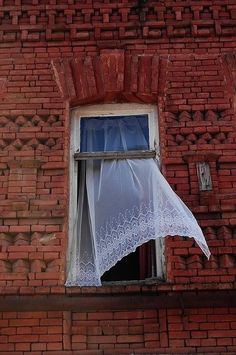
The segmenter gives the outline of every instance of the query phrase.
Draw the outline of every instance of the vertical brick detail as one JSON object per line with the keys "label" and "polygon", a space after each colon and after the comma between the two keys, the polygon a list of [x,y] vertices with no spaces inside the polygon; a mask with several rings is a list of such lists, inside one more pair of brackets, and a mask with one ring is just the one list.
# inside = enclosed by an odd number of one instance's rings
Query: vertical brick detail
{"label": "vertical brick detail", "polygon": [[63,312],[63,349],[66,350],[71,350],[71,325],[72,327],[71,320],[71,313],[70,311],[67,311]]}
{"label": "vertical brick detail", "polygon": [[0,78],[0,98],[2,98],[6,95],[7,91],[7,79],[5,78]]}
{"label": "vertical brick detail", "polygon": [[52,68],[54,73],[54,77],[61,95],[64,99],[74,98],[76,96],[74,84],[71,70],[69,61],[65,59],[66,60],[57,60],[51,61]]}
{"label": "vertical brick detail", "polygon": [[223,71],[229,94],[231,97],[233,101],[233,106],[236,111],[236,53],[229,53],[227,54],[226,54],[220,58],[222,65]]}
{"label": "vertical brick detail", "polygon": [[163,309],[159,311],[160,330],[160,346],[163,348],[169,347],[168,336],[167,330],[168,332],[167,323],[167,311],[164,309]]}
{"label": "vertical brick detail", "polygon": [[101,61],[102,70],[104,79],[105,88],[105,92],[121,92],[123,91],[124,83],[124,74],[125,76],[124,67],[124,51],[118,51],[114,50],[114,51],[105,52],[100,55]]}
{"label": "vertical brick detail", "polygon": [[236,93],[236,53],[228,53],[221,57],[221,62],[223,66],[225,78],[228,85],[228,86],[235,95]]}

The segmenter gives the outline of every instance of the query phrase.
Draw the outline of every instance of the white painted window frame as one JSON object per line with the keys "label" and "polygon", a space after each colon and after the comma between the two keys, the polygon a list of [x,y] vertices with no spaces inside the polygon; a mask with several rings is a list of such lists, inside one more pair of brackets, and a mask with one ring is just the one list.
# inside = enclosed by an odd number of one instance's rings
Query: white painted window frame
{"label": "white painted window frame", "polygon": [[[149,139],[149,150],[156,150],[157,157],[159,157],[159,141],[158,118],[156,106],[143,104],[100,104],[98,105],[94,105],[82,106],[71,110],[71,124],[70,147],[70,154],[69,158],[70,162],[70,190],[69,213],[69,228],[68,232],[69,236],[69,251],[71,247],[72,235],[76,218],[77,207],[78,185],[77,183],[78,179],[78,163],[74,158],[75,152],[80,152],[80,124],[81,118],[90,117],[133,115],[148,115]],[[157,278],[163,279],[166,273],[165,270],[164,245],[164,238],[158,238],[155,240],[156,250],[156,266]]]}

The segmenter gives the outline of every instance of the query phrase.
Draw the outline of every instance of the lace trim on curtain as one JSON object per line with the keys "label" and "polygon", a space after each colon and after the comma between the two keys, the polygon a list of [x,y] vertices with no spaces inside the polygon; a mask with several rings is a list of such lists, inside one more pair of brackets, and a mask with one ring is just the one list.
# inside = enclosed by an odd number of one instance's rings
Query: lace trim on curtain
{"label": "lace trim on curtain", "polygon": [[[184,220],[178,209],[172,206],[172,210],[159,206],[158,211],[154,211],[152,205],[146,205],[144,204],[139,207],[135,207],[130,211],[126,210],[123,214],[121,212],[117,219],[113,219],[107,222],[104,226],[99,228],[96,232],[97,248],[97,258],[100,264],[96,267],[91,261],[91,257],[87,256],[83,252],[83,263],[77,256],[71,271],[71,277],[66,284],[66,286],[73,286],[77,285],[84,286],[101,286],[100,278],[104,272],[108,270],[125,256],[136,250],[137,247],[150,240],[166,236],[180,235],[186,237],[193,236],[195,240],[204,253],[209,259],[210,253],[200,227],[192,222],[192,218],[185,216]],[[99,269],[99,275],[95,272]]]}
{"label": "lace trim on curtain", "polygon": [[[173,208],[172,211],[163,209],[161,212],[157,211],[153,211],[152,206],[142,205],[140,208],[134,207],[132,211],[126,210],[124,214],[120,214],[118,218],[107,223],[105,227],[102,227],[96,231],[97,240],[99,240],[97,251],[99,260],[101,275],[115,265],[117,261],[121,260],[123,257],[136,250],[136,248],[149,240],[167,236],[173,236],[177,235],[186,237],[193,236],[196,241],[208,258],[210,253],[200,228],[196,223],[195,229],[192,223],[192,219],[185,220],[183,224],[183,218],[177,209]],[[192,226],[188,228],[188,222]]]}

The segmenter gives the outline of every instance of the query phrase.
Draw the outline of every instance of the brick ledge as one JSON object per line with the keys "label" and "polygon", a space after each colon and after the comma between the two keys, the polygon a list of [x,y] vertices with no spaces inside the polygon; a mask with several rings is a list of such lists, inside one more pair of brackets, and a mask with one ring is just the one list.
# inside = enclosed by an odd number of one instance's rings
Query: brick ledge
{"label": "brick ledge", "polygon": [[86,312],[110,310],[148,309],[163,308],[182,308],[227,307],[236,307],[236,290],[221,291],[219,290],[213,290],[211,291],[192,291],[170,292],[151,292],[148,294],[138,294],[140,293],[117,295],[29,295],[10,295],[0,296],[0,311],[67,311],[71,310],[79,312]]}

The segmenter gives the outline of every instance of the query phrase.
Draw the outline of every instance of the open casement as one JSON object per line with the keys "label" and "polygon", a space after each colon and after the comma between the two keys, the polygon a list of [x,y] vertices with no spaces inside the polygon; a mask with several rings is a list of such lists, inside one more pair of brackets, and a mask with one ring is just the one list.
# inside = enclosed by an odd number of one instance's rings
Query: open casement
{"label": "open casement", "polygon": [[163,278],[164,270],[163,245],[161,237],[172,235],[189,236],[194,238],[208,257],[209,251],[202,233],[193,215],[170,187],[160,172],[157,158],[158,148],[157,115],[154,107],[150,105],[124,105],[100,105],[74,110],[72,121],[70,184],[71,182],[70,215],[70,234],[68,258],[68,269],[67,286],[101,286],[101,280],[116,280],[143,279],[153,277]]}

